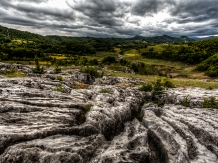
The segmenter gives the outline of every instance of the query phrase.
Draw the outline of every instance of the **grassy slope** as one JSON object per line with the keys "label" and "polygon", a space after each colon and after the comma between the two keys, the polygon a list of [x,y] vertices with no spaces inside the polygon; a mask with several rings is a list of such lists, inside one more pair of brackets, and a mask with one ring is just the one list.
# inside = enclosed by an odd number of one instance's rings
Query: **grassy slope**
{"label": "grassy slope", "polygon": [[[195,65],[191,65],[180,62],[175,62],[158,59],[145,58],[140,56],[141,53],[149,51],[150,47],[154,49],[154,51],[159,52],[163,51],[169,45],[165,44],[159,44],[161,45],[149,46],[147,47],[139,50],[133,49],[130,50],[125,52],[125,54],[123,58],[133,61],[138,62],[143,62],[146,64],[150,65],[154,65],[167,68],[174,69],[173,76],[191,78],[196,78],[201,79],[208,78],[204,73],[195,70]],[[116,51],[119,49],[115,49]],[[178,46],[176,45],[175,45],[173,46]]]}
{"label": "grassy slope", "polygon": [[[171,78],[172,82],[177,86],[175,87],[185,87],[183,88],[190,87],[199,87],[208,89],[209,88],[218,89],[218,82],[216,82],[210,81],[206,82],[202,80],[196,79],[179,78]],[[110,75],[118,77],[123,77],[138,78],[142,79],[146,82],[154,82],[158,79],[160,79],[160,77],[158,76],[148,76],[133,74],[127,74],[119,72],[115,72],[111,71],[112,72],[107,72],[104,74],[109,75]]]}
{"label": "grassy slope", "polygon": [[[218,88],[218,83],[211,80],[207,82],[201,80],[206,78],[208,79],[210,78],[204,74],[206,73],[200,72],[195,70],[195,66],[193,65],[189,65],[184,63],[178,62],[174,62],[158,59],[156,59],[144,58],[140,56],[140,53],[145,52],[152,48],[154,49],[154,51],[160,52],[165,49],[168,45],[164,44],[160,44],[162,45],[149,46],[146,48],[140,49],[140,51],[133,49],[130,50],[125,52],[125,54],[123,58],[133,61],[137,62],[144,62],[145,64],[163,66],[174,68],[175,68],[175,73],[182,77],[173,78],[172,80],[175,84],[176,86],[181,87],[190,87],[188,86],[207,88],[211,87],[214,88]],[[114,71],[107,73],[114,76],[130,77],[135,78],[140,78],[148,82],[152,82],[156,80],[161,77],[155,76],[147,76],[131,74],[127,74],[120,72],[112,72]],[[119,49],[114,49],[118,52],[119,52]]]}

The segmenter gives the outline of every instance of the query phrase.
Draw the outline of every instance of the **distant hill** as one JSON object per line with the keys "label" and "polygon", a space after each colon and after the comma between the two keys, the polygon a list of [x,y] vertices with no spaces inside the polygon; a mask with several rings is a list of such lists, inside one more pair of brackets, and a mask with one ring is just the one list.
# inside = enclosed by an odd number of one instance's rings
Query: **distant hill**
{"label": "distant hill", "polygon": [[8,28],[1,26],[0,27],[0,40],[4,40],[9,39],[9,40],[18,39],[29,40],[37,42],[39,42],[43,41],[43,42],[47,41],[51,41],[53,40],[41,35],[28,32],[24,31],[22,31],[14,29]]}
{"label": "distant hill", "polygon": [[79,37],[65,36],[51,35],[46,36],[47,38],[61,42],[77,41],[85,41],[90,40],[95,38],[93,37]]}
{"label": "distant hill", "polygon": [[133,40],[143,40],[149,43],[150,44],[156,44],[171,43],[182,43],[195,41],[194,39],[187,37],[189,36],[173,37],[166,35],[161,36],[147,37],[137,35],[134,37],[130,39]]}
{"label": "distant hill", "polygon": [[214,38],[218,38],[218,36],[211,36],[207,37],[200,38],[196,37],[192,37],[192,39],[197,40],[208,40]]}
{"label": "distant hill", "polygon": [[[2,26],[0,26],[0,41],[3,40],[21,39],[34,41],[37,42],[59,42],[78,41],[88,41],[92,39],[97,39],[101,40],[101,39],[101,38],[87,37],[83,37],[61,36],[54,35],[48,36],[43,36],[41,35],[19,30],[7,28]],[[128,39],[122,38],[103,38],[102,39],[106,40],[111,40],[118,41],[127,40],[125,41],[132,40],[141,40],[145,41],[150,44],[154,44],[173,43],[181,43],[195,41],[195,40],[186,36],[176,37],[172,37],[167,35],[150,37],[145,37],[136,35],[135,37],[131,38],[126,38]]]}

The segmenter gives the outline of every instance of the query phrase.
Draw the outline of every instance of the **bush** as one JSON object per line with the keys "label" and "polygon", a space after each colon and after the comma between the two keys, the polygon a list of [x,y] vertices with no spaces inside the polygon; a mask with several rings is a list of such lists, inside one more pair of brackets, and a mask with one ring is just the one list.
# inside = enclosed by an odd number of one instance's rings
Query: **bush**
{"label": "bush", "polygon": [[55,67],[55,73],[60,73],[61,71],[61,67],[60,69],[58,64],[56,64]]}
{"label": "bush", "polygon": [[139,86],[139,91],[151,92],[153,88],[153,85],[150,83],[146,83],[148,84],[145,84],[140,87]]}
{"label": "bush", "polygon": [[213,90],[213,88],[214,87],[210,86],[206,89],[211,90]]}
{"label": "bush", "polygon": [[115,63],[116,62],[116,58],[111,56],[106,56],[108,57],[103,58],[102,63],[104,64],[108,64]]}
{"label": "bush", "polygon": [[80,70],[80,72],[85,73],[87,73],[91,75],[92,76],[97,77],[95,78],[103,77],[104,72],[103,74],[103,72],[99,73],[97,70],[97,68],[93,67],[88,67],[90,66],[86,67],[85,68]]}
{"label": "bush", "polygon": [[163,94],[164,88],[163,84],[161,83],[161,79],[157,79],[155,83],[153,85],[152,97],[155,97],[157,95]]}
{"label": "bush", "polygon": [[171,82],[173,81],[171,81],[167,79],[166,78],[163,82],[163,86],[167,88],[175,88],[175,85]]}
{"label": "bush", "polygon": [[143,115],[142,117],[141,112],[142,108],[141,107],[137,110],[133,109],[131,111],[132,118],[133,117],[137,119],[138,119],[141,123],[143,119]]}
{"label": "bush", "polygon": [[159,107],[164,105],[165,104],[165,100],[157,100],[153,102],[159,106]]}
{"label": "bush", "polygon": [[166,79],[162,81],[161,79],[157,79],[156,82],[150,83],[145,84],[140,87],[139,88],[140,91],[151,92],[152,92],[152,98],[153,98],[157,95],[159,95],[163,93],[165,88],[174,88],[175,86],[170,80]]}
{"label": "bush", "polygon": [[130,62],[125,59],[120,59],[119,63],[120,63],[121,66],[125,66],[129,64],[129,63]]}
{"label": "bush", "polygon": [[160,73],[157,68],[153,67],[155,66],[146,65],[145,63],[141,62],[136,62],[138,63],[133,63],[130,65],[130,69],[131,69],[136,73],[142,75],[158,75]]}
{"label": "bush", "polygon": [[190,107],[190,98],[189,100],[188,96],[187,96],[182,100],[181,105],[186,107]]}
{"label": "bush", "polygon": [[57,80],[62,81],[63,81],[63,80],[62,76],[57,76]]}
{"label": "bush", "polygon": [[89,65],[94,66],[94,65],[98,65],[99,64],[97,59],[94,59],[89,61]]}
{"label": "bush", "polygon": [[42,66],[41,68],[38,60],[38,58],[35,58],[35,68],[31,71],[33,71],[33,73],[43,74],[44,73],[44,69]]}
{"label": "bush", "polygon": [[215,97],[211,96],[213,97],[208,98],[204,98],[204,100],[202,104],[202,107],[205,108],[214,108],[218,109],[218,101],[217,103]]}

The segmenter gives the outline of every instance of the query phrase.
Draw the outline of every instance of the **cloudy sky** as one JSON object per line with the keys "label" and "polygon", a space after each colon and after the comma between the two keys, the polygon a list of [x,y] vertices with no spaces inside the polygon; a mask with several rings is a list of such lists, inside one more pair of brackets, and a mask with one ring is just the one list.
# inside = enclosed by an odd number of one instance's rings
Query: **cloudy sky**
{"label": "cloudy sky", "polygon": [[57,35],[80,36],[111,37],[131,37],[135,35],[150,36],[167,34],[173,36],[187,35],[188,36],[203,36],[218,35],[218,0],[0,0],[0,25],[40,34],[45,35]]}

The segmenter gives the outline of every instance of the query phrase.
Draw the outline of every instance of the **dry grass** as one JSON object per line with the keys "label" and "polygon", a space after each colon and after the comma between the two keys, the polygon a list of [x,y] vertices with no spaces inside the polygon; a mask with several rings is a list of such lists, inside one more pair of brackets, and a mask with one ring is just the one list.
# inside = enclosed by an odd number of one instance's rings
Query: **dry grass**
{"label": "dry grass", "polygon": [[72,86],[73,89],[88,89],[88,85],[87,85],[83,83],[75,82],[75,85]]}
{"label": "dry grass", "polygon": [[128,83],[123,82],[121,83],[116,84],[119,86],[126,87],[130,87],[132,86]]}

